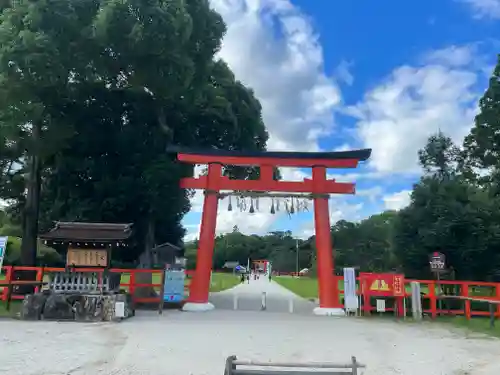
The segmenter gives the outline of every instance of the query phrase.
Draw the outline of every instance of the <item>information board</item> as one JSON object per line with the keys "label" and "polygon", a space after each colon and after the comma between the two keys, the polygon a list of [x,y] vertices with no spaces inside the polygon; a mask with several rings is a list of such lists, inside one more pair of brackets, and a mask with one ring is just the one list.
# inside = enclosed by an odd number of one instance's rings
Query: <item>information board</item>
{"label": "information board", "polygon": [[8,236],[4,236],[0,237],[0,271],[3,264],[3,263],[6,251],[8,240]]}
{"label": "information board", "polygon": [[175,270],[167,269],[165,271],[164,294],[163,298],[164,302],[181,302],[184,298],[185,270]]}
{"label": "information board", "polygon": [[360,278],[362,285],[363,294],[368,294],[374,296],[384,296],[389,297],[391,296],[400,297],[405,295],[404,282],[404,275],[400,274],[376,273],[360,273]]}
{"label": "information board", "polygon": [[67,265],[69,266],[86,267],[84,266],[99,267],[107,267],[108,263],[108,251],[105,249],[89,249],[69,248],[67,254]]}

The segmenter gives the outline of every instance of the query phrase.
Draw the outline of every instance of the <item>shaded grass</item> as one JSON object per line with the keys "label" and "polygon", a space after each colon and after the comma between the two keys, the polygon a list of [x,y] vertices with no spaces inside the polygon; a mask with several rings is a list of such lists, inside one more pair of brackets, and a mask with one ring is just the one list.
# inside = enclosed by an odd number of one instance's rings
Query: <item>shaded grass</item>
{"label": "shaded grass", "polygon": [[11,301],[10,310],[11,311],[7,311],[7,306],[6,302],[0,301],[0,318],[10,317],[14,317],[20,311],[21,305],[21,301]]}

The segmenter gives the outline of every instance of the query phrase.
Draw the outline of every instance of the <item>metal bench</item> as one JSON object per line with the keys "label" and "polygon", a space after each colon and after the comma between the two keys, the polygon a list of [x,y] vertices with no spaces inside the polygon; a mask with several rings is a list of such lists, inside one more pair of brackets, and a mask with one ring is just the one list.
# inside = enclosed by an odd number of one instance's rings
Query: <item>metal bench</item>
{"label": "metal bench", "polygon": [[[305,375],[316,374],[339,375],[359,375],[358,369],[363,369],[367,367],[359,363],[353,355],[351,362],[346,364],[324,363],[312,363],[262,362],[243,360],[238,360],[236,356],[229,356],[226,361],[226,365],[224,375]],[[317,371],[319,369],[322,371]]]}

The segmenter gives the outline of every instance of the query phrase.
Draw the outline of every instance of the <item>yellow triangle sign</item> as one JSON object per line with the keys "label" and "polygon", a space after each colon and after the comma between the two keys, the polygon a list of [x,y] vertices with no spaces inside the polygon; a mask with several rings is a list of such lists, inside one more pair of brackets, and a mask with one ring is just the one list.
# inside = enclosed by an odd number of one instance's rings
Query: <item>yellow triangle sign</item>
{"label": "yellow triangle sign", "polygon": [[370,290],[375,291],[383,291],[387,292],[390,291],[390,290],[389,286],[386,281],[382,280],[375,280],[371,285]]}

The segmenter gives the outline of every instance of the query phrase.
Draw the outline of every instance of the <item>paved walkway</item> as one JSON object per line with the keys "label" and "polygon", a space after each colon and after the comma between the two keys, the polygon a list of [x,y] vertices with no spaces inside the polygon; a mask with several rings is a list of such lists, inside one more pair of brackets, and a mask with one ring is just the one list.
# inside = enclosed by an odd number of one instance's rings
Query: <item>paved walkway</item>
{"label": "paved walkway", "polygon": [[214,305],[216,309],[234,309],[234,300],[236,295],[238,302],[238,310],[255,311],[261,310],[263,292],[266,297],[266,311],[273,312],[289,312],[290,301],[292,301],[294,313],[311,313],[315,306],[315,304],[300,297],[273,281],[269,281],[268,277],[264,276],[260,276],[256,281],[251,277],[250,281],[238,285],[231,289],[216,293],[211,294],[210,300]]}

